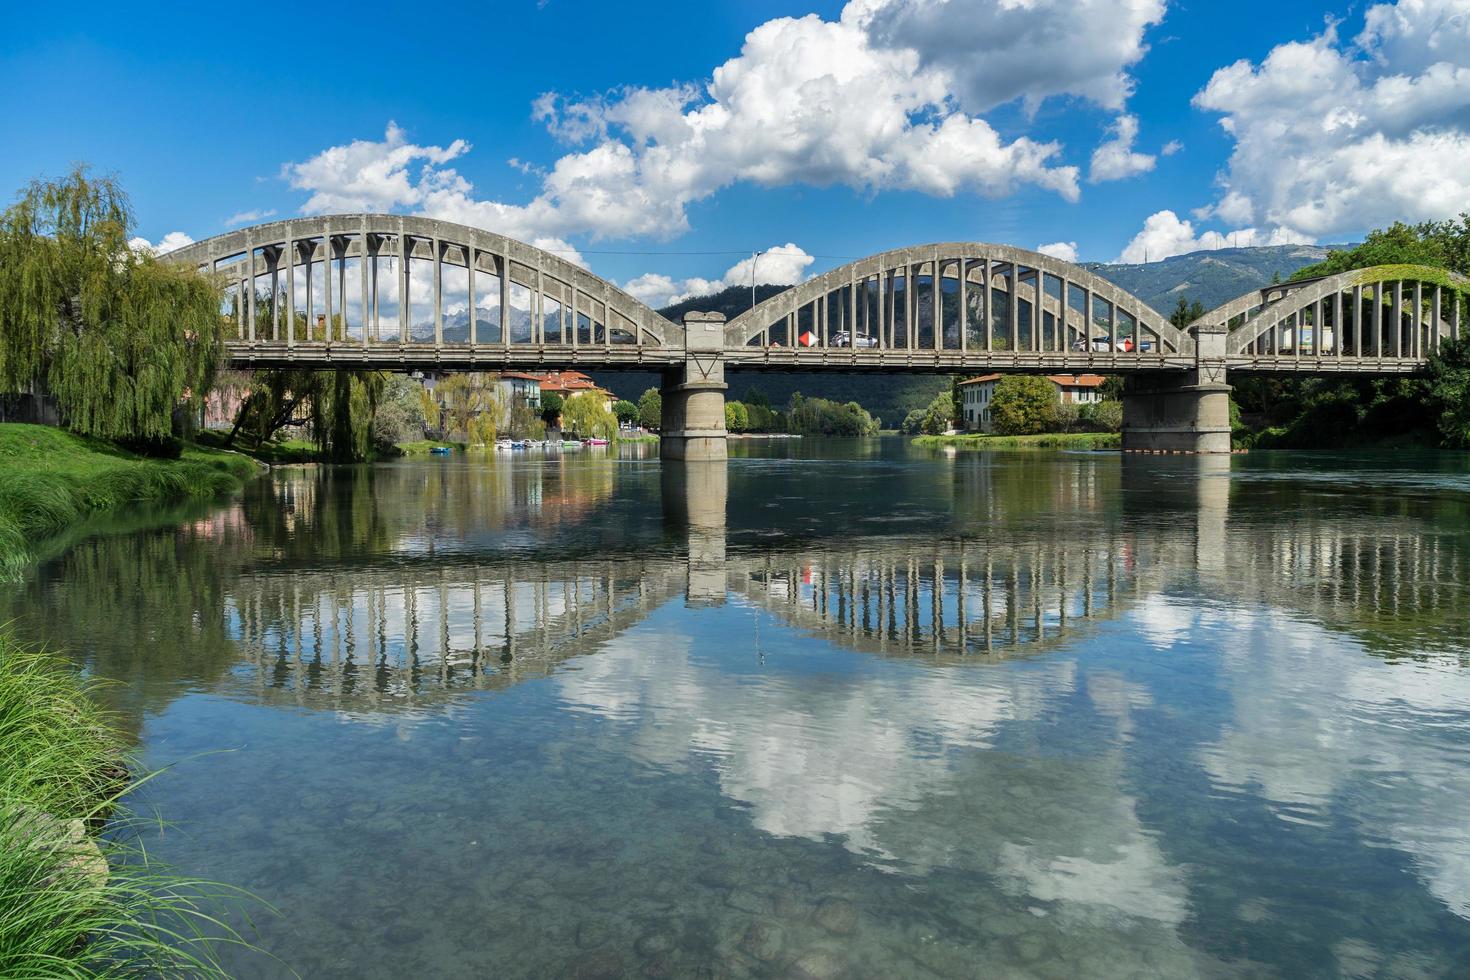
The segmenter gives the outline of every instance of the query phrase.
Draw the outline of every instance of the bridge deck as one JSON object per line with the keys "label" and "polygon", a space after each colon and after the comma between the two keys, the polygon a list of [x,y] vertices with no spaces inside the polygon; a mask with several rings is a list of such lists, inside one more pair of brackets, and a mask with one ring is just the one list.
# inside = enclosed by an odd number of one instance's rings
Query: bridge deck
{"label": "bridge deck", "polygon": [[[355,341],[289,343],[259,340],[226,342],[228,361],[235,368],[309,367],[389,370],[436,369],[500,370],[581,367],[589,369],[657,369],[686,361],[684,348],[631,345],[503,344],[362,343]],[[1195,366],[1194,355],[1087,352],[1051,352],[911,349],[883,350],[830,348],[805,349],[744,347],[723,351],[726,367],[739,370],[978,374],[983,372],[1120,374],[1186,370]],[[1230,371],[1320,374],[1416,374],[1426,369],[1426,359],[1339,356],[1328,355],[1238,355],[1225,359]]]}

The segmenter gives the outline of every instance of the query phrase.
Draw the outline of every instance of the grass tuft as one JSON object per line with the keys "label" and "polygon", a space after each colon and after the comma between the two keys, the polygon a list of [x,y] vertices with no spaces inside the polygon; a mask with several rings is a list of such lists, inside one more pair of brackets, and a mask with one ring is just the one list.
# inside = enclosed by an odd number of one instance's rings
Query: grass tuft
{"label": "grass tuft", "polygon": [[[38,978],[177,976],[224,977],[216,950],[244,941],[210,910],[241,902],[245,893],[224,886],[181,878],[151,860],[134,831],[144,826],[119,806],[119,796],[138,785],[128,779],[121,740],[91,696],[97,682],[83,682],[65,661],[18,646],[8,632],[0,631],[0,976]],[[97,833],[110,816],[106,835]]]}

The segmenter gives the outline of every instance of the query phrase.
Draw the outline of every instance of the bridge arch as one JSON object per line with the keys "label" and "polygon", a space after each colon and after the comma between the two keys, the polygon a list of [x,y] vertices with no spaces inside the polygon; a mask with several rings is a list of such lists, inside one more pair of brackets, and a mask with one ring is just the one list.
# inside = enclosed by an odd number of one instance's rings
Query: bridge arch
{"label": "bridge arch", "polygon": [[1353,370],[1369,364],[1376,369],[1414,370],[1421,366],[1442,341],[1461,336],[1466,298],[1470,296],[1470,279],[1445,270],[1413,265],[1386,265],[1272,285],[1247,293],[1205,314],[1188,327],[1228,331],[1225,353],[1234,368],[1299,369],[1304,358],[1316,369]]}
{"label": "bridge arch", "polygon": [[864,348],[893,351],[1013,352],[1018,355],[1125,350],[1141,363],[1192,352],[1193,340],[1150,306],[1086,268],[1032,251],[988,243],[950,242],[896,249],[865,258],[817,276],[760,304],[726,324],[726,349],[785,347]]}
{"label": "bridge arch", "polygon": [[295,218],[252,226],[200,241],[168,254],[166,260],[205,269],[226,279],[226,312],[235,322],[235,343],[249,346],[251,359],[270,360],[274,344],[290,349],[291,363],[345,363],[342,348],[358,348],[358,361],[392,363],[395,350],[432,345],[453,362],[458,347],[495,359],[495,349],[570,352],[564,359],[575,364],[582,349],[604,363],[640,363],[639,353],[649,348],[682,349],[683,331],[615,285],[551,252],[481,229],[425,217],[381,214],[349,214]]}

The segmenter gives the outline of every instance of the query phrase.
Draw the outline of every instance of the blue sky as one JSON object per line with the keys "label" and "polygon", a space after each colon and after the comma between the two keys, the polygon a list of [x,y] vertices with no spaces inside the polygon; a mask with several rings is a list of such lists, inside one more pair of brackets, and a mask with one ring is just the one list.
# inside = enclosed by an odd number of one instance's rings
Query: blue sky
{"label": "blue sky", "polygon": [[1449,217],[1470,207],[1470,0],[1408,0],[1376,4],[1135,0],[854,0],[850,3],[625,4],[514,0],[493,5],[298,7],[288,20],[199,5],[161,7],[151,19],[112,4],[29,5],[10,11],[0,43],[0,107],[7,131],[0,181],[12,188],[81,160],[120,176],[135,200],[139,235],[153,243],[205,238],[255,216],[366,209],[432,213],[562,250],[655,303],[749,275],[735,263],[752,249],[789,245],[760,276],[790,280],[887,247],[948,239],[994,240],[1090,260],[1153,257],[1229,242],[1346,241],[1390,220]]}

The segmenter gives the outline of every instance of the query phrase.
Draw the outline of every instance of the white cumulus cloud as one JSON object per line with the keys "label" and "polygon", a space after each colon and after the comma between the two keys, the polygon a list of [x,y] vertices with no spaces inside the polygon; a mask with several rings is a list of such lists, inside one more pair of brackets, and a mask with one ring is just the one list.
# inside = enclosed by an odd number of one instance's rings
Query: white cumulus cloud
{"label": "white cumulus cloud", "polygon": [[1400,220],[1428,220],[1455,216],[1470,200],[1470,25],[1470,0],[1403,0],[1372,5],[1365,14],[1365,29],[1350,43],[1340,39],[1334,23],[1313,39],[1277,45],[1258,65],[1244,59],[1218,70],[1193,100],[1197,107],[1221,114],[1220,126],[1235,140],[1218,201],[1201,213],[1230,222],[1293,228],[1318,237],[1362,230]]}
{"label": "white cumulus cloud", "polygon": [[128,245],[136,251],[148,252],[156,256],[161,256],[177,250],[194,243],[195,239],[181,231],[173,231],[166,234],[157,243],[153,243],[141,236],[130,239]]}
{"label": "white cumulus cloud", "polygon": [[[463,138],[442,145],[414,143],[392,122],[382,140],[355,140],[283,167],[285,180],[308,195],[303,212],[409,210],[486,227],[523,240],[677,235],[688,228],[688,207],[734,184],[844,186],[871,192],[901,188],[943,197],[967,192],[1000,197],[1031,185],[1075,201],[1079,196],[1079,169],[1060,162],[1061,144],[1020,135],[1010,139],[976,114],[976,108],[1020,98],[1034,102],[1049,95],[1086,94],[1102,105],[1119,106],[1129,86],[1124,70],[1143,53],[1142,32],[1162,14],[1163,0],[1114,0],[1077,5],[1056,0],[1027,0],[1036,16],[1016,17],[1016,0],[953,3],[852,0],[835,21],[813,15],[773,19],[751,30],[738,54],[714,69],[705,82],[659,88],[627,87],[576,100],[546,92],[532,106],[532,115],[560,139],[577,146],[541,173],[539,191],[524,203],[484,199],[453,164],[471,148]],[[1000,84],[981,77],[985,57],[1047,68]],[[1067,25],[1068,38],[1050,42],[1059,57],[1047,59],[1033,47],[1047,36],[1046,23]],[[964,25],[964,40],[933,30],[939,7],[950,7],[951,20]],[[973,23],[1018,27],[1008,34],[974,33]]]}
{"label": "white cumulus cloud", "polygon": [[1092,155],[1089,176],[1089,180],[1095,183],[1123,179],[1153,170],[1156,164],[1156,156],[1135,151],[1133,147],[1139,131],[1139,123],[1136,115],[1124,114],[1116,118],[1112,131],[1112,138],[1098,146]]}
{"label": "white cumulus cloud", "polygon": [[1197,234],[1192,222],[1182,219],[1172,210],[1161,210],[1149,216],[1141,229],[1128,244],[1116,261],[1127,263],[1137,263],[1157,261],[1175,255],[1216,248],[1309,243],[1315,240],[1289,228],[1260,229],[1249,227],[1223,232],[1208,230]]}
{"label": "white cumulus cloud", "polygon": [[1121,109],[1134,85],[1126,70],[1146,53],[1145,30],[1163,20],[1166,0],[854,0],[843,15],[861,23],[877,44],[918,53],[922,67],[943,75],[960,106],[974,114],[1021,98],[1033,109],[1048,96],[1072,95],[1113,110]]}
{"label": "white cumulus cloud", "polygon": [[696,296],[713,294],[731,286],[751,286],[753,271],[756,285],[792,285],[805,278],[807,268],[814,262],[814,258],[793,242],[765,249],[758,257],[748,257],[734,264],[720,277],[714,280],[697,277],[678,280],[663,274],[646,273],[625,284],[624,290],[652,307],[659,308]]}
{"label": "white cumulus cloud", "polygon": [[1043,254],[1068,262],[1076,262],[1078,257],[1077,242],[1057,242],[1039,245],[1037,251]]}

